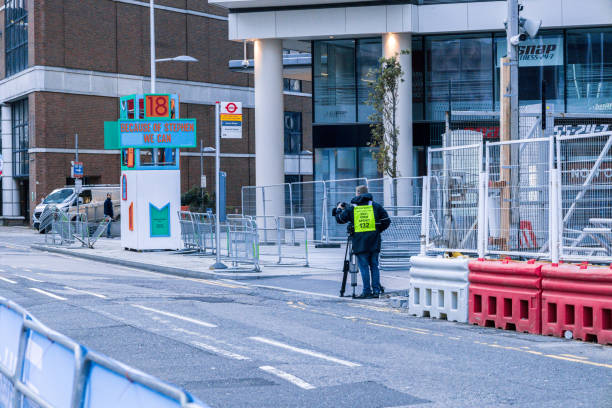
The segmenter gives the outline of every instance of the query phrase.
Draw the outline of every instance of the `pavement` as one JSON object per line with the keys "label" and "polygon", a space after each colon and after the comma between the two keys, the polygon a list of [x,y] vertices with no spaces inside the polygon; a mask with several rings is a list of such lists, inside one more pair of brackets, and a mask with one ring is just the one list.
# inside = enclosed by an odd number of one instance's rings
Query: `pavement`
{"label": "pavement", "polygon": [[[389,408],[412,407],[612,407],[612,347],[410,316],[404,309],[389,307],[385,300],[355,300],[338,298],[333,275],[271,276],[265,279],[194,278],[171,275],[33,249],[31,231],[0,228],[0,296],[16,301],[46,325],[91,348],[184,388],[213,407],[372,407]],[[333,286],[318,286],[321,276],[329,276]],[[305,287],[296,290],[296,281]]]}
{"label": "pavement", "polygon": [[[83,247],[79,244],[68,246],[51,245],[45,242],[45,237],[28,228],[10,228],[11,233],[20,235],[21,241],[35,249],[72,256],[85,259],[186,277],[244,280],[265,279],[271,284],[285,281],[292,282],[295,290],[307,290],[314,287],[331,295],[338,293],[342,276],[342,266],[345,253],[345,244],[338,248],[316,248],[314,244],[308,243],[308,266],[305,266],[304,246],[283,247],[281,263],[278,263],[278,251],[276,246],[260,246],[261,272],[254,272],[252,265],[242,264],[234,266],[229,261],[224,262],[230,267],[226,270],[211,270],[210,268],[215,262],[215,257],[211,255],[181,254],[171,251],[150,251],[144,252],[128,251],[123,249],[119,238],[110,239],[102,238],[96,242],[93,249]],[[381,271],[381,280],[387,292],[398,293],[405,293],[409,287],[408,271]],[[350,293],[350,282],[346,294]],[[361,294],[361,285],[357,289]]]}

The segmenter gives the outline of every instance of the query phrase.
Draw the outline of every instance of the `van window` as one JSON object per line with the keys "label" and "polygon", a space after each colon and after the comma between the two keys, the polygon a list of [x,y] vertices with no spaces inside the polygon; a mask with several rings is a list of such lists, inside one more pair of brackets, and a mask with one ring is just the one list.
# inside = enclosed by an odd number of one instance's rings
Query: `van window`
{"label": "van window", "polygon": [[43,204],[58,204],[63,202],[64,201],[73,194],[73,190],[71,189],[60,189],[54,191],[43,200]]}
{"label": "van window", "polygon": [[92,200],[92,191],[90,190],[83,190],[81,194],[79,195],[83,200],[82,199],[83,204],[89,204]]}

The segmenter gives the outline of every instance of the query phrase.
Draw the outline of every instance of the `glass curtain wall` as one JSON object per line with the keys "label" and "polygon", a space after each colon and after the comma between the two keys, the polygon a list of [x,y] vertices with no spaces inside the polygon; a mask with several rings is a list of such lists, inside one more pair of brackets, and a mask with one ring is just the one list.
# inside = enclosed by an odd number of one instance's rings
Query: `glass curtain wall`
{"label": "glass curtain wall", "polygon": [[444,112],[450,109],[457,110],[489,110],[493,108],[492,51],[492,40],[490,35],[485,37],[475,37],[463,38],[455,36],[433,37],[425,37],[426,67],[426,120],[444,120]]}
{"label": "glass curtain wall", "polygon": [[333,40],[315,41],[313,46],[314,52],[313,69],[314,91],[314,117],[315,123],[368,123],[372,108],[366,104],[370,90],[369,86],[372,81],[369,72],[377,69],[382,53],[382,38],[371,38],[369,39],[347,40]]}
{"label": "glass curtain wall", "polygon": [[329,41],[315,41],[314,46],[314,69],[313,73],[314,87],[314,113],[315,121],[319,123],[354,123],[356,118],[355,52],[355,40],[331,40]]}
{"label": "glass curtain wall", "polygon": [[567,91],[567,112],[590,113],[612,113],[612,29],[608,29],[568,30],[566,36],[567,63],[565,76]]}
{"label": "glass curtain wall", "polygon": [[374,111],[372,107],[366,104],[369,97],[370,87],[375,80],[370,73],[376,71],[379,65],[379,61],[382,56],[382,41],[379,37],[375,39],[366,39],[358,41],[356,58],[357,68],[357,90],[358,122],[365,123],[370,123],[369,117]]}
{"label": "glass curtain wall", "polygon": [[6,77],[10,76],[25,69],[28,65],[28,23],[27,0],[4,0],[5,10],[5,59]]}

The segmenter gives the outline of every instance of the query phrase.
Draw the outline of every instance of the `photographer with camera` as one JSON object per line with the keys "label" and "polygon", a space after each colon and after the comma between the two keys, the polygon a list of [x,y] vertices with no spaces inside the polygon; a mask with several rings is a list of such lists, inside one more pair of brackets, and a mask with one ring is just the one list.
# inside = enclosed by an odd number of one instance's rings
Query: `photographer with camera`
{"label": "photographer with camera", "polygon": [[[352,251],[356,256],[363,283],[363,293],[356,298],[378,298],[381,292],[380,275],[378,263],[381,246],[381,233],[388,228],[391,222],[385,209],[379,204],[373,201],[373,197],[368,191],[367,186],[363,185],[357,187],[355,196],[351,201],[352,206],[345,203],[338,203],[336,208],[331,211],[338,224],[349,224],[349,232],[352,236]],[[370,287],[370,269],[372,280]]]}

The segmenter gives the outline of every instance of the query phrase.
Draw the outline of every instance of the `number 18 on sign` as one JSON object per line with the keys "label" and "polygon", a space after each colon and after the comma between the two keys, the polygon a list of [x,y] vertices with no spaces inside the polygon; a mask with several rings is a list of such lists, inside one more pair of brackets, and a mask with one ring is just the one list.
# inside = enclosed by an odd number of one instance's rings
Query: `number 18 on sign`
{"label": "number 18 on sign", "polygon": [[221,102],[220,107],[221,138],[235,138],[240,139],[242,136],[242,106],[241,102]]}

